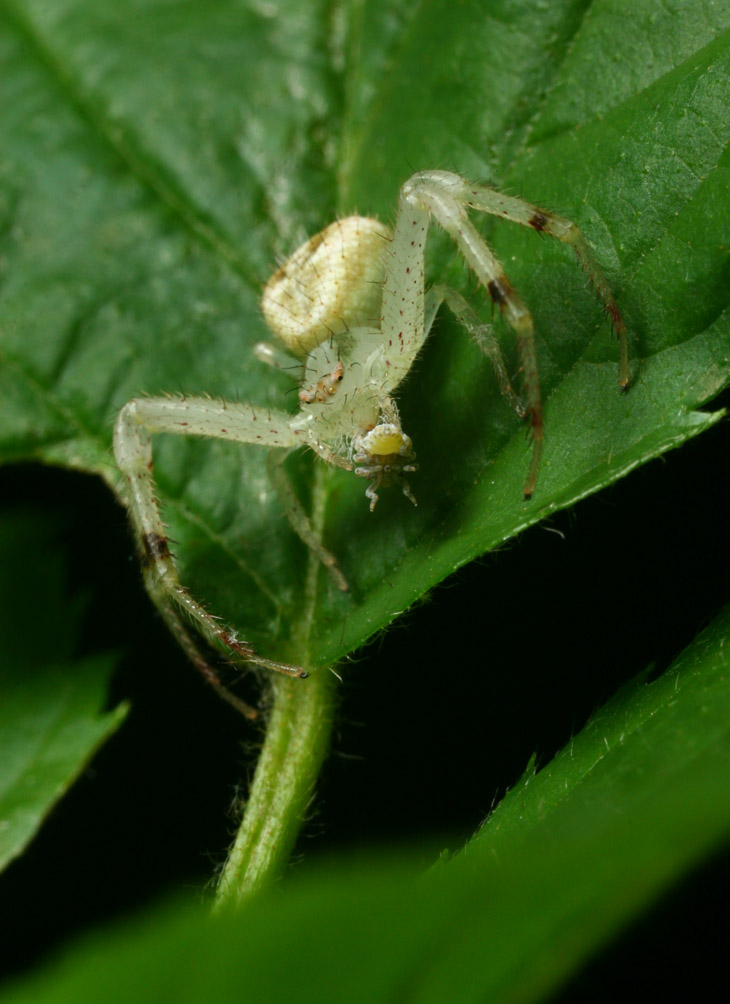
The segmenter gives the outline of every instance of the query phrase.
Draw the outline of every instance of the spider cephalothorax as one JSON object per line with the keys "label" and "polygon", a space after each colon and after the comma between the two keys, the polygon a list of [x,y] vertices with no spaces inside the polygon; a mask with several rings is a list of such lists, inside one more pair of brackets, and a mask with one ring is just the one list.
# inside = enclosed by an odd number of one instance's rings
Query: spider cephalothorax
{"label": "spider cephalothorax", "polygon": [[[588,274],[619,338],[619,384],[625,388],[629,378],[626,330],[613,295],[577,225],[519,199],[442,171],[424,171],[414,175],[402,186],[393,230],[376,220],[355,215],[336,222],[298,248],[266,285],[261,306],[268,325],[286,349],[286,354],[265,343],[255,347],[257,358],[300,372],[299,411],[295,414],[245,403],[190,396],[140,398],[130,402],[120,411],[115,430],[114,453],[127,485],[128,506],[140,542],[148,587],[179,639],[201,670],[221,689],[179,614],[188,616],[204,634],[232,654],[294,676],[306,675],[302,669],[261,657],[191,597],[181,585],[158,508],[152,473],[151,435],[161,432],[226,439],[286,451],[306,445],[327,462],[370,480],[366,493],[373,510],[379,487],[395,481],[412,502],[416,502],[403,476],[416,470],[411,441],[402,431],[393,395],[413,366],[441,303],[445,302],[493,364],[500,389],[519,415],[529,418],[533,454],[523,492],[529,498],[535,487],[541,456],[543,433],[541,397],[532,316],[505,274],[501,264],[469,219],[469,210],[499,216],[570,245]],[[425,289],[424,254],[428,229],[434,221],[451,236],[480,283],[516,335],[524,385],[524,404],[512,389],[492,325],[484,324],[461,295],[440,285]],[[335,559],[315,533],[279,465],[270,469],[293,529],[325,565],[340,590],[348,587]]]}

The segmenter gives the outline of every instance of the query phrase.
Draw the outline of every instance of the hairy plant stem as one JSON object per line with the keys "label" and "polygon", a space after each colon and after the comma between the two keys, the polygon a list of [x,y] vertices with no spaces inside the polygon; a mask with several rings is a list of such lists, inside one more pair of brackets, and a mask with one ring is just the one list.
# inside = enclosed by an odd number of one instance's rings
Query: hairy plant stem
{"label": "hairy plant stem", "polygon": [[[214,907],[215,911],[240,904],[278,879],[285,869],[311,801],[321,765],[328,751],[334,713],[336,677],[327,669],[321,668],[305,680],[292,679],[271,673],[273,700],[265,737],[242,822],[219,880]],[[309,667],[309,639],[315,606],[317,583],[321,566],[317,557],[310,552],[302,613],[294,638],[298,661]],[[317,465],[313,491],[312,525],[321,539],[326,506],[326,471]]]}

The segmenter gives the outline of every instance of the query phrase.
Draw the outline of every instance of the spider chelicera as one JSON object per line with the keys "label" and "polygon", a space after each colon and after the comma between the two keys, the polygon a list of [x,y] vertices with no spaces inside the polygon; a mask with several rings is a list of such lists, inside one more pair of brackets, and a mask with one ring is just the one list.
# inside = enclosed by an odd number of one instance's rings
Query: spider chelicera
{"label": "spider chelicera", "polygon": [[[393,393],[411,369],[443,301],[492,361],[501,391],[530,425],[533,454],[523,492],[529,498],[536,484],[543,438],[542,410],[532,317],[492,251],[469,219],[469,210],[500,216],[571,245],[605,307],[619,340],[619,385],[626,388],[629,376],[626,330],[613,295],[578,227],[568,220],[516,198],[443,171],[423,171],[414,175],[402,186],[393,230],[371,218],[352,216],[333,223],[294,252],[265,286],[262,305],[267,324],[287,349],[286,359],[300,367],[299,411],[295,414],[240,402],[191,396],[138,397],[122,407],[113,436],[115,456],[126,483],[128,507],[139,541],[148,589],[190,657],[222,696],[245,713],[253,712],[224,687],[190,634],[184,616],[228,654],[292,676],[307,676],[303,668],[262,657],[190,595],[180,582],[159,511],[154,487],[151,437],[159,432],[231,440],[285,452],[304,445],[324,460],[368,480],[365,493],[373,510],[381,487],[394,483],[416,504],[406,476],[416,470],[412,441],[402,428]],[[444,286],[425,287],[424,255],[428,229],[433,220],[448,233],[516,335],[524,386],[524,404],[513,391],[491,326],[483,324],[463,297]],[[348,587],[333,555],[324,548],[289,486],[280,463],[270,469],[294,530],[318,556],[340,589]],[[256,347],[257,358],[282,366],[283,350],[262,344]]]}

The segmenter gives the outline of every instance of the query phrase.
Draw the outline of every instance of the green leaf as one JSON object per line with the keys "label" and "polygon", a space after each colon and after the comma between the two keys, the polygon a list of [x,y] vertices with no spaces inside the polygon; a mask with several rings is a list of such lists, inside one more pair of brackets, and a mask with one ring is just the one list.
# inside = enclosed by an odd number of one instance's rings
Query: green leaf
{"label": "green leaf", "polygon": [[58,528],[44,524],[39,514],[8,514],[0,526],[0,616],[2,623],[0,634],[0,814],[0,869],[21,854],[54,806],[82,772],[98,748],[113,734],[127,712],[124,704],[109,712],[103,712],[108,681],[115,665],[110,655],[75,658],[81,608],[78,599],[69,610],[66,581],[68,573],[60,552]]}
{"label": "green leaf", "polygon": [[[676,9],[645,0],[618,14],[611,3],[567,0],[537,7],[527,0],[430,4],[279,4],[73,0],[4,0],[0,5],[0,50],[3,109],[0,214],[4,269],[0,301],[0,457],[37,459],[97,472],[116,488],[119,481],[108,451],[114,415],[135,394],[203,392],[279,407],[295,400],[290,381],[253,360],[251,346],[266,335],[257,304],[260,288],[278,258],[340,213],[358,211],[390,218],[399,186],[414,168],[445,167],[513,191],[574,218],[593,245],[630,325],[633,386],[623,397],[615,388],[616,347],[570,252],[497,220],[484,224],[511,277],[535,312],[546,410],[546,449],[537,492],[529,504],[519,493],[529,459],[523,428],[500,398],[487,365],[449,319],[444,317],[402,393],[402,416],[419,454],[415,510],[394,491],[369,514],[360,480],[336,470],[329,473],[326,544],[335,552],[352,588],[344,597],[322,578],[310,639],[313,662],[322,665],[350,651],[459,565],[706,428],[719,417],[696,411],[727,384],[730,371],[728,160],[728,11],[691,2]],[[306,556],[268,482],[262,450],[160,438],[155,457],[160,490],[185,584],[268,655],[296,659]],[[428,274],[464,288],[479,302],[447,241],[435,241]],[[306,500],[311,457],[289,463]],[[516,362],[510,334],[499,324],[513,368]]]}
{"label": "green leaf", "polygon": [[406,859],[380,861],[376,864],[329,862],[271,896],[259,898],[237,916],[224,915],[214,923],[178,903],[129,925],[75,946],[46,975],[10,987],[2,999],[21,1001],[97,1001],[99,985],[114,986],[116,1000],[239,1001],[243,987],[253,1000],[282,1000],[295,988],[304,1000],[498,1001],[534,1002],[546,997],[695,858],[716,847],[730,833],[730,666],[725,642],[730,628],[730,610],[725,610],[662,677],[648,684],[646,674],[625,689],[538,775],[529,774],[499,807],[465,852],[418,880]]}

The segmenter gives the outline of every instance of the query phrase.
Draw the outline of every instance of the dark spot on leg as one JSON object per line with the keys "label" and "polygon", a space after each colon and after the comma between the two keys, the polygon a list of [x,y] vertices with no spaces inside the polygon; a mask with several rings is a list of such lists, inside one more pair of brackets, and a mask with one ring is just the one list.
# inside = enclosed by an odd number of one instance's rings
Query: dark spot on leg
{"label": "dark spot on leg", "polygon": [[545,215],[537,211],[529,220],[528,223],[532,228],[539,232],[544,231],[547,227],[549,221]]}
{"label": "dark spot on leg", "polygon": [[487,289],[491,297],[493,302],[501,308],[507,300],[511,289],[509,282],[504,275],[490,281],[487,285]]}
{"label": "dark spot on leg", "polygon": [[170,556],[167,540],[165,537],[155,533],[147,533],[142,536],[142,544],[146,557],[151,561],[155,561],[161,558],[166,558]]}
{"label": "dark spot on leg", "polygon": [[244,641],[238,639],[235,633],[225,630],[220,632],[219,637],[222,643],[230,648],[244,658],[248,658],[254,655],[254,649]]}
{"label": "dark spot on leg", "polygon": [[625,326],[617,305],[612,299],[606,305],[606,311],[610,319],[613,330],[619,337],[625,330]]}

